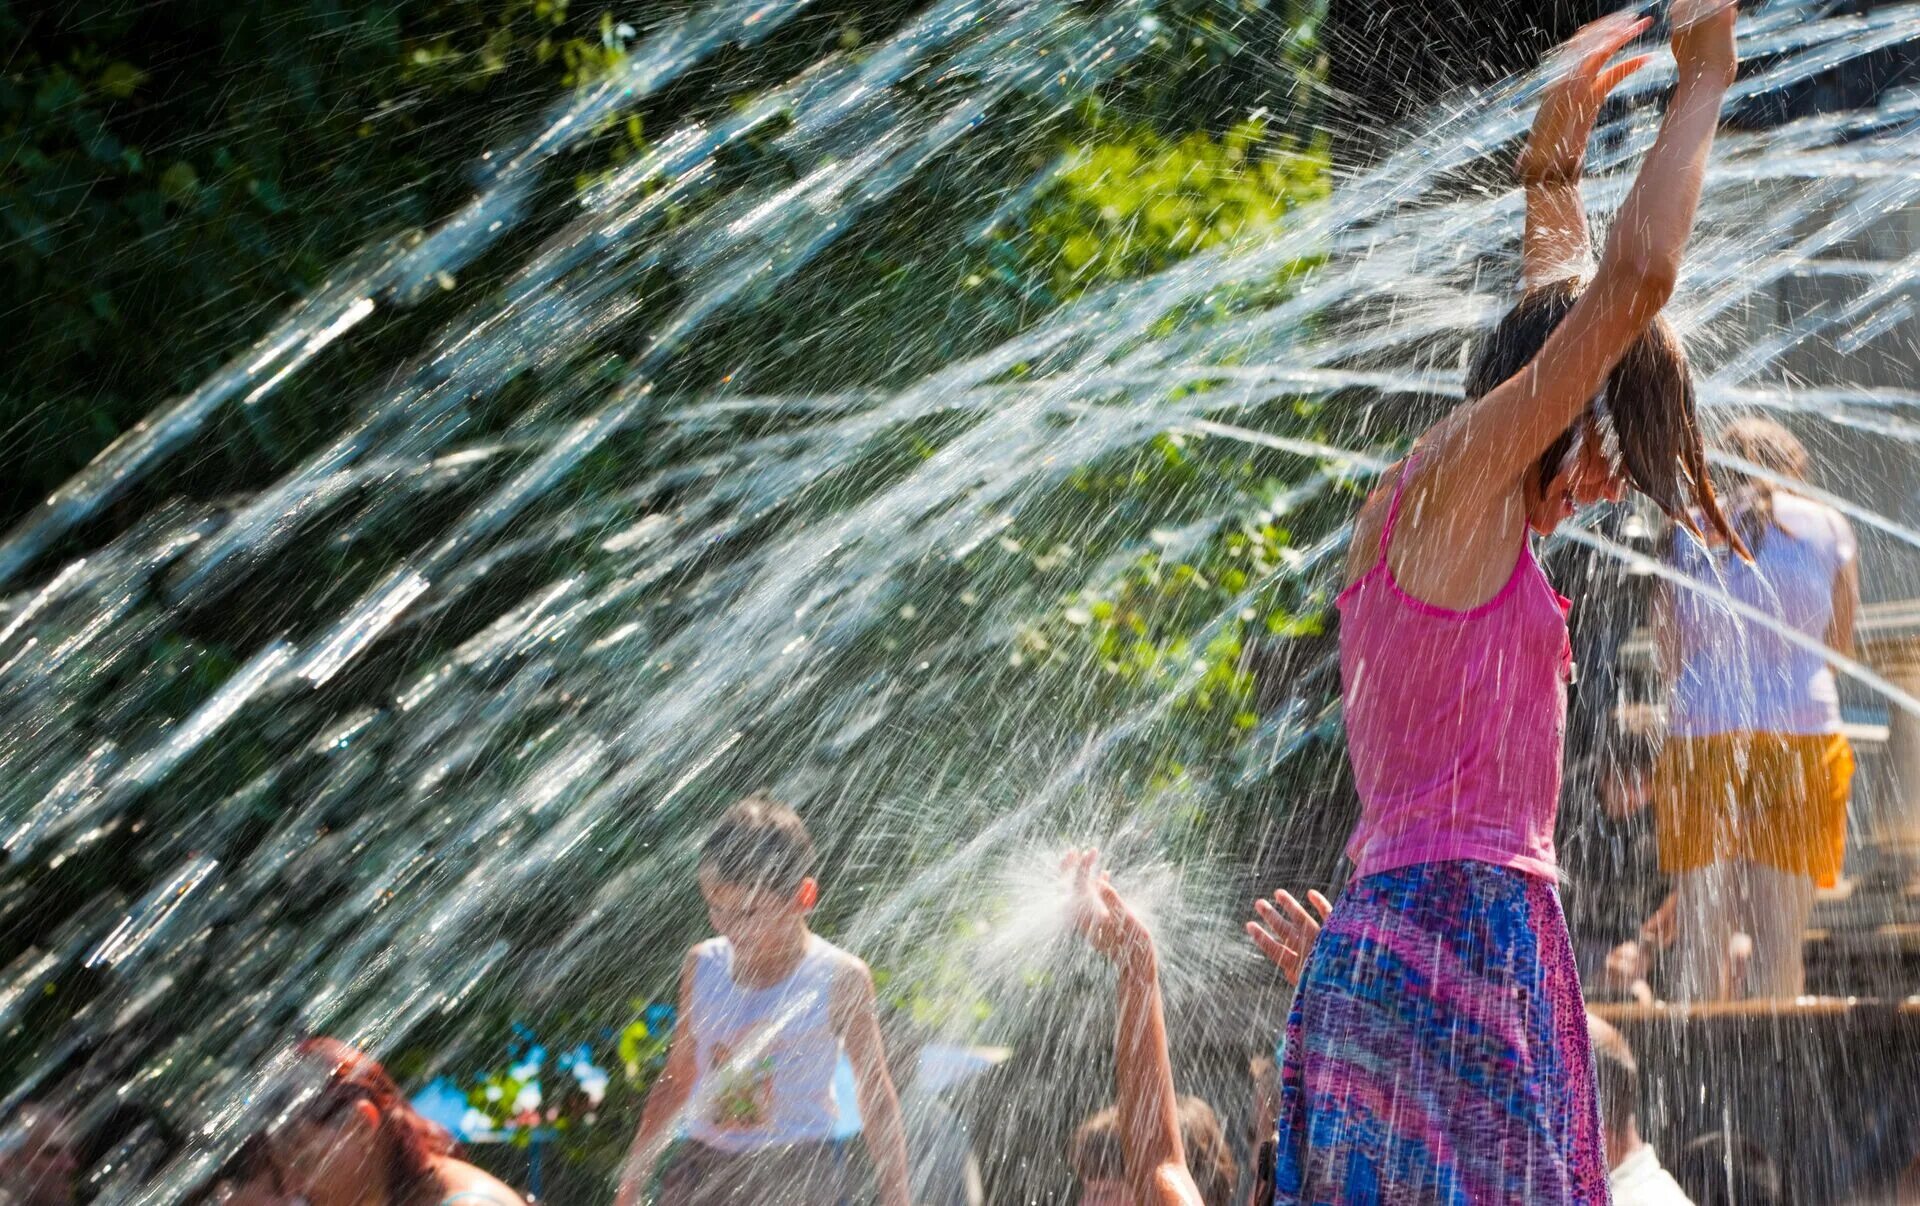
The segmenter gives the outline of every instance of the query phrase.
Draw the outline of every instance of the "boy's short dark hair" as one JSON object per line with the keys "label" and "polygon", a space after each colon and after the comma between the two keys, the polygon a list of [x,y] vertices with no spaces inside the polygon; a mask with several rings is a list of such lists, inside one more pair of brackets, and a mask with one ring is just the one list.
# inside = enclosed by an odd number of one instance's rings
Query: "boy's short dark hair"
{"label": "boy's short dark hair", "polygon": [[[1187,1167],[1195,1182],[1204,1206],[1230,1206],[1237,1168],[1221,1124],[1212,1107],[1197,1097],[1181,1096],[1177,1103],[1179,1126]],[[1076,1131],[1069,1152],[1069,1162],[1075,1177],[1083,1186],[1091,1181],[1124,1179],[1125,1175],[1117,1109],[1110,1107],[1088,1118]]]}
{"label": "boy's short dark hair", "polygon": [[789,895],[798,891],[804,881],[816,873],[817,852],[806,827],[793,809],[758,792],[732,805],[705,839],[699,862],[700,869],[731,885]]}
{"label": "boy's short dark hair", "polygon": [[1714,1132],[1696,1138],[1682,1148],[1670,1171],[1690,1199],[1700,1206],[1777,1206],[1786,1199],[1781,1171],[1763,1147],[1752,1140],[1723,1132]]}

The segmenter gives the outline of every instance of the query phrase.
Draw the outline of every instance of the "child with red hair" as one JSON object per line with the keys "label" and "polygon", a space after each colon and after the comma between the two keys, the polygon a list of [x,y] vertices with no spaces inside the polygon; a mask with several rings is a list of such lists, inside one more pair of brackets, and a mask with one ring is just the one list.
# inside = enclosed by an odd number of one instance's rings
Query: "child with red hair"
{"label": "child with red hair", "polygon": [[304,1041],[293,1051],[289,1079],[282,1087],[266,1129],[268,1148],[283,1189],[317,1206],[527,1206],[520,1195],[484,1171],[457,1158],[453,1135],[414,1111],[384,1067],[365,1053],[333,1039],[315,1038]]}

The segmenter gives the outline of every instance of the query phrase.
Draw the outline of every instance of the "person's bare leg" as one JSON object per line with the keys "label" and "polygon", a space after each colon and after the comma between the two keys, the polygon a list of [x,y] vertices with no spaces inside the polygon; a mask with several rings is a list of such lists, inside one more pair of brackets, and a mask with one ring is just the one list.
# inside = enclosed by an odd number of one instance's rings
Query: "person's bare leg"
{"label": "person's bare leg", "polygon": [[1748,980],[1751,995],[1758,998],[1792,998],[1805,994],[1804,935],[1816,895],[1812,878],[1751,862],[1744,867],[1750,911],[1747,928],[1755,944]]}
{"label": "person's bare leg", "polygon": [[1722,1000],[1726,998],[1728,948],[1734,929],[1733,919],[1738,902],[1734,899],[1737,883],[1724,862],[1678,875],[1678,929],[1674,949],[1673,999],[1681,1002]]}

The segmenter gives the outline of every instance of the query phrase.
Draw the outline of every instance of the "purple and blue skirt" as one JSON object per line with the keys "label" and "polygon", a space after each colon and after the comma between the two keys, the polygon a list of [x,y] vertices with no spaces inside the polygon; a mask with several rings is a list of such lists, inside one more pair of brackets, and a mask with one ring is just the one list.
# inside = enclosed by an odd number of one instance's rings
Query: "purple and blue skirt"
{"label": "purple and blue skirt", "polygon": [[1282,1065],[1275,1201],[1306,1204],[1419,1203],[1606,1203],[1609,1199],[1585,1010],[1564,917],[1555,887],[1536,876],[1484,863],[1454,860],[1401,868],[1357,880],[1344,892],[1310,954],[1287,1024]]}

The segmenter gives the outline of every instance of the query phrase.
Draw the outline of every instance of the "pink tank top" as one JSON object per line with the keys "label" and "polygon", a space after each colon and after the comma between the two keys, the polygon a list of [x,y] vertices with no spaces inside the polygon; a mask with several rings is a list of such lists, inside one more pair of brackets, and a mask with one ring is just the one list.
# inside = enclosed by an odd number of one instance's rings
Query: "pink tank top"
{"label": "pink tank top", "polygon": [[1413,864],[1451,860],[1475,860],[1557,879],[1553,834],[1560,784],[1571,651],[1566,620],[1570,602],[1552,589],[1524,537],[1512,576],[1495,596],[1472,610],[1457,611],[1428,604],[1407,593],[1394,578],[1386,556],[1399,515],[1411,458],[1402,469],[1380,537],[1380,559],[1337,599],[1345,721],[1362,814],[1347,849],[1357,878]]}

